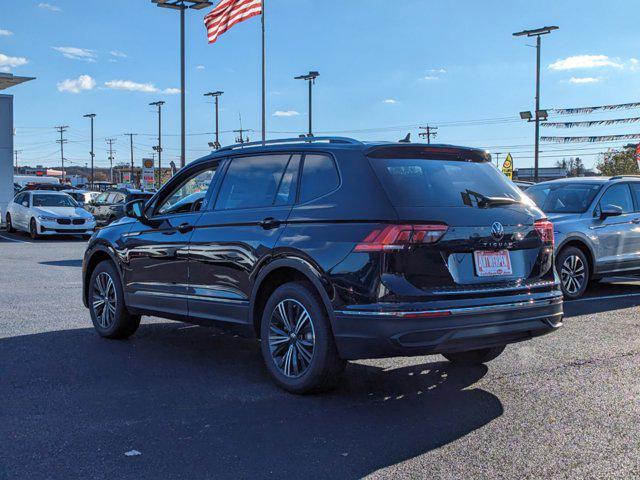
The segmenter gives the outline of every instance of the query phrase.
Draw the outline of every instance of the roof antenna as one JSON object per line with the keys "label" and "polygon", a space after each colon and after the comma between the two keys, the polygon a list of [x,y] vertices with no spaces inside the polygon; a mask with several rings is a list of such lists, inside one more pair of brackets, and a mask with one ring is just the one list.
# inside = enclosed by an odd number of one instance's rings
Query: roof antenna
{"label": "roof antenna", "polygon": [[399,140],[399,143],[411,143],[411,133],[408,133],[403,139]]}

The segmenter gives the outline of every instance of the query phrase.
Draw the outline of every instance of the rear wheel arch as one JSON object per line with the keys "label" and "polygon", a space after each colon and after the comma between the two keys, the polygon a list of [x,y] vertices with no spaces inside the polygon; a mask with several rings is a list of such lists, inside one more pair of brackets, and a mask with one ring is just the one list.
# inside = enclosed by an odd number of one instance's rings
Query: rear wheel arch
{"label": "rear wheel arch", "polygon": [[256,336],[260,337],[260,324],[263,310],[271,294],[281,285],[291,282],[305,282],[311,285],[322,301],[332,326],[335,318],[328,288],[322,283],[320,273],[307,262],[303,260],[283,259],[269,263],[258,275],[252,290],[251,298],[250,315]]}

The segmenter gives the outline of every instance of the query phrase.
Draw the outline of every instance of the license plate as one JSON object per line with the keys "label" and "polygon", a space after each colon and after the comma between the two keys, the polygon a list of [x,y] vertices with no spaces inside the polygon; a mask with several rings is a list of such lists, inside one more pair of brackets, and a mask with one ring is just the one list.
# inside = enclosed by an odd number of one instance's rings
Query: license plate
{"label": "license plate", "polygon": [[475,251],[474,256],[477,275],[481,277],[494,276],[499,276],[512,275],[512,268],[510,260],[509,251],[505,250],[499,251]]}

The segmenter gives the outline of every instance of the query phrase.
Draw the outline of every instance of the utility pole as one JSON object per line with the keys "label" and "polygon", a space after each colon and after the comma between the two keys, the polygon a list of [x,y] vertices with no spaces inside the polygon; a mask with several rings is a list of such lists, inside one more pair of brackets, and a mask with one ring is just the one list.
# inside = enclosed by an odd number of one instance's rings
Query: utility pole
{"label": "utility pole", "polygon": [[424,130],[426,131],[419,133],[419,137],[428,139],[426,140],[429,145],[431,142],[431,137],[436,138],[437,134],[438,127],[433,127],[428,125],[424,127],[420,126],[419,129]]}
{"label": "utility pole", "polygon": [[312,87],[315,83],[315,79],[320,75],[318,71],[311,71],[307,74],[294,77],[294,79],[309,81],[308,82],[308,136],[313,138],[312,127]]}
{"label": "utility pole", "polygon": [[541,116],[540,103],[540,79],[541,47],[541,35],[549,34],[551,32],[560,28],[556,26],[546,26],[541,28],[529,30],[524,30],[519,32],[513,33],[513,36],[519,36],[536,37],[536,84],[535,107],[535,137],[534,160],[534,177],[536,183],[539,179],[539,133],[540,121],[542,116],[546,117],[546,112]]}
{"label": "utility pole", "polygon": [[82,116],[90,119],[91,127],[91,148],[90,152],[91,160],[91,169],[90,184],[93,189],[94,181],[94,159],[95,155],[94,150],[94,119],[96,116],[96,114],[88,114]]}
{"label": "utility pole", "polygon": [[234,133],[239,133],[239,137],[236,137],[236,142],[240,144],[247,143],[249,142],[249,138],[243,138],[243,134],[247,131],[243,129],[242,124],[242,119],[241,114],[239,114],[240,128],[237,130],[233,130]]}
{"label": "utility pole", "polygon": [[219,91],[209,92],[204,94],[204,96],[209,96],[214,97],[215,103],[215,136],[214,149],[218,150],[221,146],[219,140],[219,97],[225,92]]}
{"label": "utility pole", "polygon": [[162,187],[162,166],[161,162],[162,156],[162,106],[166,103],[163,101],[157,101],[149,104],[149,105],[158,107],[158,145],[151,148],[158,153],[158,173],[159,171],[158,180],[158,188]]}
{"label": "utility pole", "polygon": [[64,165],[64,145],[67,141],[63,136],[64,132],[70,127],[66,126],[59,126],[55,129],[60,133],[60,139],[55,142],[60,144],[61,164],[63,179],[63,183],[67,182],[66,181],[66,173]]}
{"label": "utility pole", "polygon": [[130,182],[131,186],[134,186],[134,159],[133,140],[133,136],[134,136],[138,135],[134,133],[127,133],[123,135],[129,136],[130,140]]}
{"label": "utility pole", "polygon": [[108,143],[109,147],[109,156],[108,158],[110,162],[110,182],[113,183],[113,162],[114,158],[113,153],[114,153],[113,149],[113,145],[116,141],[116,139],[112,138],[108,138],[104,140]]}
{"label": "utility pole", "polygon": [[499,167],[499,158],[502,153],[503,152],[495,152],[496,158],[496,166]]}
{"label": "utility pole", "polygon": [[15,162],[15,173],[16,175],[19,173],[18,170],[18,154],[23,152],[21,151],[23,150],[14,150]]}

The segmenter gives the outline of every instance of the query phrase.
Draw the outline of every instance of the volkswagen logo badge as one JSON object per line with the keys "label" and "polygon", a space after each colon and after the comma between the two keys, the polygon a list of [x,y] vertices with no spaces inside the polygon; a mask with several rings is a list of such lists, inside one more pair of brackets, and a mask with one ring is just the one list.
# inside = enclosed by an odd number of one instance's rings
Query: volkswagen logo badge
{"label": "volkswagen logo badge", "polygon": [[499,241],[503,238],[504,234],[504,229],[503,225],[499,222],[494,222],[491,227],[491,233],[494,238]]}

